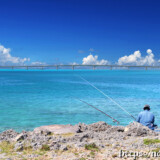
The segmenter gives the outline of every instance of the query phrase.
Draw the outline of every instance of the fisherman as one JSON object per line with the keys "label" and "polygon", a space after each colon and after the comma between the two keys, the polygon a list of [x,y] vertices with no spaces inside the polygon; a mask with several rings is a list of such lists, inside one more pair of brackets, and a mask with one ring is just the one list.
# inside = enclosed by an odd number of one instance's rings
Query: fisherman
{"label": "fisherman", "polygon": [[145,105],[143,109],[145,110],[141,112],[140,112],[137,119],[137,122],[141,123],[143,125],[148,127],[152,130],[154,130],[157,126],[158,125],[154,125],[155,117],[151,111],[150,113],[150,106],[149,105]]}

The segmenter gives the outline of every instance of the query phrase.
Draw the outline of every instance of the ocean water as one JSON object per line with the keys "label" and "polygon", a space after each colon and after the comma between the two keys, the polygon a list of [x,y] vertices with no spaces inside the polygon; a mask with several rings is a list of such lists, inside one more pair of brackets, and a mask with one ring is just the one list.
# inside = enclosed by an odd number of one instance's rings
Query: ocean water
{"label": "ocean water", "polygon": [[20,70],[10,71],[6,70],[4,71],[0,71],[0,131],[3,131],[7,129],[14,129],[18,131],[27,130],[32,130],[36,127],[44,125],[59,124],[76,124],[80,122],[88,124],[100,121],[104,121],[112,125],[116,125],[112,120],[96,110],[74,98],[77,97],[95,106],[112,116],[120,122],[120,125],[126,125],[134,120],[111,101],[103,96],[103,95],[81,79],[80,80],[79,74],[86,79],[113,99],[122,106],[130,113],[136,117],[146,103],[151,106],[151,111],[156,115],[156,123],[160,125],[160,71],[124,70],[105,70],[91,71],[87,70],[73,71],[67,71],[63,70],[59,71],[26,71]]}

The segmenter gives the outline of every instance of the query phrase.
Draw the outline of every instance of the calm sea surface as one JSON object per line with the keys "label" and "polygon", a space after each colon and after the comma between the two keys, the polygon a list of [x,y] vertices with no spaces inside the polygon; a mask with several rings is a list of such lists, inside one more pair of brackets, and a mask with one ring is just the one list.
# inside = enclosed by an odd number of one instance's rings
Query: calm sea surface
{"label": "calm sea surface", "polygon": [[73,97],[77,97],[99,108],[119,121],[120,121],[121,125],[126,125],[133,120],[122,110],[112,102],[77,76],[80,75],[92,83],[98,88],[111,97],[128,111],[136,117],[137,115],[142,109],[145,104],[150,104],[152,111],[156,116],[156,123],[160,125],[160,71],[131,71],[121,70],[89,71],[46,71],[5,71],[0,71],[0,131],[13,128],[18,131],[25,130],[31,130],[36,127],[43,125],[58,124],[75,124],[81,122],[87,123],[87,124],[99,121],[105,121],[110,124],[114,124],[111,119],[108,118],[99,112],[77,100]]}

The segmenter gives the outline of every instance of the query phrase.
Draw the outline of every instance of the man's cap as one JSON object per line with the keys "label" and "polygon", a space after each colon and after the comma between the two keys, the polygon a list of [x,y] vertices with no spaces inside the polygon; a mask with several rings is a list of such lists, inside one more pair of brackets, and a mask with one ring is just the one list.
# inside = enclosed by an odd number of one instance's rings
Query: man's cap
{"label": "man's cap", "polygon": [[146,104],[143,109],[149,109],[150,111],[150,106],[147,104]]}

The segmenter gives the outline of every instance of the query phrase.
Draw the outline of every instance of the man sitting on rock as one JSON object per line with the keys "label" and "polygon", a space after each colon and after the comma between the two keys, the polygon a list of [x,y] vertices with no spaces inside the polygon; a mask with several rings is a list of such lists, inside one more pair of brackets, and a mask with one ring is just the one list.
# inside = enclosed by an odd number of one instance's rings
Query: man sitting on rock
{"label": "man sitting on rock", "polygon": [[150,129],[154,130],[157,125],[154,125],[154,122],[155,118],[152,112],[150,112],[150,106],[149,105],[145,105],[143,109],[145,110],[141,112],[140,112],[138,116],[137,121],[138,122],[145,126],[149,127]]}

